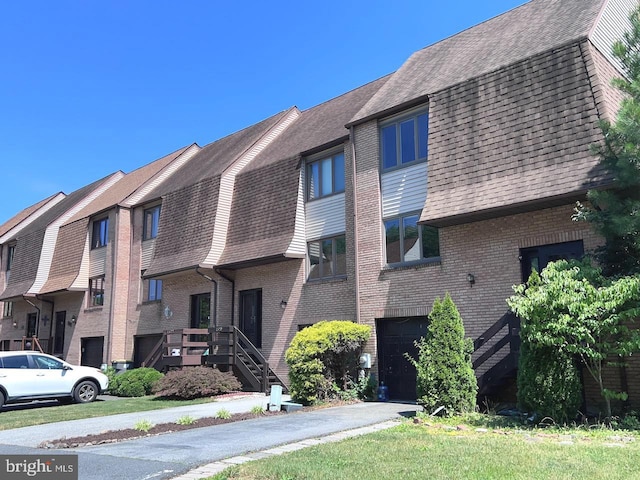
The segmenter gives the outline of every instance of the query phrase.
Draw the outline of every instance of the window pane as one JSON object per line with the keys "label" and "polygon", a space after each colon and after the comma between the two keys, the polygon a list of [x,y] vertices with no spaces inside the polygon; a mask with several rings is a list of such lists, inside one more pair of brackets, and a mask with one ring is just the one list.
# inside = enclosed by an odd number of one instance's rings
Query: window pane
{"label": "window pane", "polygon": [[397,219],[385,221],[386,243],[386,259],[388,264],[401,262],[400,251],[400,243],[399,220]]}
{"label": "window pane", "polygon": [[346,266],[346,241],[344,235],[335,239],[336,250],[335,267],[335,275],[347,275]]}
{"label": "window pane", "polygon": [[308,256],[310,265],[308,279],[316,279],[320,278],[320,246],[319,242],[310,242],[308,245]]}
{"label": "window pane", "polygon": [[401,147],[402,163],[406,163],[414,161],[416,152],[415,143],[415,124],[413,119],[401,123],[400,127],[401,135]]}
{"label": "window pane", "polygon": [[332,159],[328,158],[321,161],[321,193],[323,196],[328,195],[332,193]]}
{"label": "window pane", "polygon": [[439,232],[437,228],[430,226],[422,225],[422,238],[423,258],[440,257],[439,242]]}
{"label": "window pane", "polygon": [[382,129],[381,140],[382,138],[382,160],[383,170],[397,166],[397,148],[396,129],[396,125],[390,125]]}
{"label": "window pane", "polygon": [[314,199],[320,196],[320,190],[319,192],[320,184],[320,178],[319,163],[315,162],[308,165],[308,199]]}
{"label": "window pane", "polygon": [[405,262],[420,260],[420,245],[418,241],[419,236],[417,224],[418,218],[417,216],[403,218],[403,231],[404,235],[403,248],[403,258]]}
{"label": "window pane", "polygon": [[419,159],[424,159],[427,157],[428,149],[428,114],[422,114],[417,117],[418,125],[418,151]]}
{"label": "window pane", "polygon": [[322,276],[324,277],[333,276],[333,265],[334,261],[333,254],[333,241],[329,239],[330,240],[322,240],[322,250],[323,252],[321,264],[321,268]]}
{"label": "window pane", "polygon": [[334,192],[343,192],[345,189],[345,180],[344,157],[343,153],[334,156],[334,167],[333,171],[334,179]]}

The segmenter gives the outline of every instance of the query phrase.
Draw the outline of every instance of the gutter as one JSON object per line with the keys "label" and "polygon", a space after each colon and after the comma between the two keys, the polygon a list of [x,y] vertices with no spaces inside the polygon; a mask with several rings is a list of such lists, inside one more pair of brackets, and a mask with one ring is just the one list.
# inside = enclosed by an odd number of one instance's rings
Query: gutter
{"label": "gutter", "polygon": [[357,190],[356,167],[355,133],[353,124],[349,127],[350,131],[352,160],[352,177],[353,199],[353,204],[354,254],[355,278],[356,310],[356,323],[360,323],[361,314],[360,295],[359,269],[358,250],[358,229],[357,225],[358,213],[358,201]]}

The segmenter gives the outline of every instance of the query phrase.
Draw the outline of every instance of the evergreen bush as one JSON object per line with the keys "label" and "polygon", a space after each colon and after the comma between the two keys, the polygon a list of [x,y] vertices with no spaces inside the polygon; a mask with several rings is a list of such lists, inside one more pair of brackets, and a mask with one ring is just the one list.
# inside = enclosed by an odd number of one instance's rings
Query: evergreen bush
{"label": "evergreen bush", "polygon": [[128,370],[119,374],[113,375],[110,380],[109,390],[112,395],[124,397],[138,397],[152,394],[153,387],[159,379],[163,377],[162,373],[152,368],[144,368]]}
{"label": "evergreen bush", "polygon": [[173,370],[168,372],[155,386],[153,391],[157,396],[172,399],[190,399],[213,396],[239,390],[241,389],[241,384],[235,376],[230,372],[221,372],[219,369],[202,366],[188,367],[179,370]]}
{"label": "evergreen bush", "polygon": [[371,327],[347,321],[322,321],[304,329],[296,334],[285,354],[285,359],[289,367],[290,391],[292,398],[303,404],[312,404],[334,396],[338,396],[341,391],[347,390],[357,376],[358,361],[364,345],[370,335]]}
{"label": "evergreen bush", "polygon": [[415,359],[406,354],[407,359],[415,366],[417,373],[417,401],[428,413],[441,406],[445,407],[447,414],[473,411],[476,403],[477,381],[471,364],[472,342],[469,338],[465,339],[465,333],[462,319],[457,308],[449,294],[445,294],[444,300],[436,299],[429,315],[429,325],[426,336],[416,343],[419,358]]}
{"label": "evergreen bush", "polygon": [[581,404],[581,393],[582,389],[579,370],[574,358],[552,348],[546,347],[537,347],[524,339],[521,344],[517,382],[518,391],[517,396],[519,409],[531,414],[535,414],[538,418],[551,417],[556,423],[565,424],[575,419]]}

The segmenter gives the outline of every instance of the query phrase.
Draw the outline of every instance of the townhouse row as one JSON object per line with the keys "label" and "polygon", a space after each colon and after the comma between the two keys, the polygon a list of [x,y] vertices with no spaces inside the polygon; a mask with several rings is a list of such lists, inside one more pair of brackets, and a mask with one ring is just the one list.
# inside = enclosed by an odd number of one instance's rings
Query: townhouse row
{"label": "townhouse row", "polygon": [[[475,340],[474,364],[483,392],[500,385],[503,376],[514,376],[518,329],[504,302],[518,283],[553,259],[579,257],[600,242],[587,225],[570,220],[576,200],[583,200],[587,190],[609,184],[588,146],[603,139],[597,122],[614,119],[621,97],[609,82],[622,73],[611,54],[611,45],[627,27],[632,0],[533,0],[517,8],[414,53],[396,72],[305,111],[291,108],[205,146],[191,144],[127,174],[120,171],[67,195],[60,192],[21,212],[0,227],[0,348],[22,348],[23,337],[36,337],[44,350],[72,362],[96,366],[118,360],[140,365],[151,355],[167,329],[235,327],[265,357],[274,373],[286,382],[285,350],[297,330],[321,320],[346,319],[373,326],[373,335],[366,348],[373,358],[372,373],[386,383],[393,398],[415,399],[415,372],[403,356],[426,330],[427,315],[435,298],[449,292],[461,311],[467,334]],[[640,384],[630,381],[614,371],[611,387],[626,380],[632,401],[640,402]],[[589,401],[598,401],[588,386]]]}

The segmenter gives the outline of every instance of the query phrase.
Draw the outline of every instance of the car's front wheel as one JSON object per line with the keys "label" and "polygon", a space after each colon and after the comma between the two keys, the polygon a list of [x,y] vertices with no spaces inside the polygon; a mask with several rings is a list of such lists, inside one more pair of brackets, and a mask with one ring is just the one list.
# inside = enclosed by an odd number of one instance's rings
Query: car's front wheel
{"label": "car's front wheel", "polygon": [[4,394],[0,389],[0,409],[4,404],[6,399]]}
{"label": "car's front wheel", "polygon": [[80,403],[88,403],[93,401],[97,398],[98,392],[98,388],[94,382],[87,380],[81,382],[75,387],[73,395],[75,402]]}

